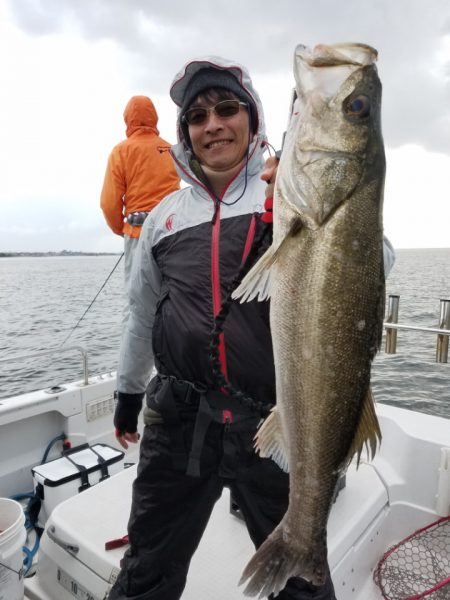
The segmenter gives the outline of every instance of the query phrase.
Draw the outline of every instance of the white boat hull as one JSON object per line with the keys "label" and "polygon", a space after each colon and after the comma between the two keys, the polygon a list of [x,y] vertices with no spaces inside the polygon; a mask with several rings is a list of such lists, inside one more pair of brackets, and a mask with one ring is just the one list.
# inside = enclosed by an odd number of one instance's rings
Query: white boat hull
{"label": "white boat hull", "polygon": [[[450,447],[449,420],[379,404],[377,409],[383,434],[381,449],[372,463],[363,462],[358,471],[352,464],[347,474],[346,486],[339,494],[331,513],[328,527],[329,561],[338,600],[379,600],[383,596],[373,582],[373,571],[384,552],[392,545],[450,510],[450,489],[443,479],[440,463],[442,450]],[[50,516],[41,540],[37,575],[26,579],[24,596],[30,600],[104,600],[125,548],[104,552],[104,542],[125,535],[131,499],[131,486],[136,467],[131,467],[59,504]],[[48,441],[63,431],[74,445],[104,443],[117,446],[112,431],[114,375],[93,379],[90,385],[71,384],[58,394],[35,393],[0,401],[0,496],[8,496],[30,490],[33,484],[31,468],[39,463]],[[193,559],[183,600],[241,600],[245,597],[237,584],[243,568],[254,551],[243,522],[230,512],[229,492],[225,490],[215,509],[199,548]],[[80,547],[78,553],[71,553],[48,536],[49,527],[54,527],[57,539]],[[137,448],[125,457],[125,462],[137,462]],[[60,456],[56,450],[49,458]]]}

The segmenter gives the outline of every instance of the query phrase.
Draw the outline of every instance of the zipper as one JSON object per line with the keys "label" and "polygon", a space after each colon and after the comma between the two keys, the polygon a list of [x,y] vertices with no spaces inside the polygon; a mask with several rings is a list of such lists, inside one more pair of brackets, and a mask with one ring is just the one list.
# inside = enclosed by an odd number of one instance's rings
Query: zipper
{"label": "zipper", "polygon": [[[221,309],[220,271],[219,266],[219,251],[220,229],[220,201],[215,200],[215,217],[212,224],[211,260],[211,271],[212,291],[213,309],[214,319]],[[226,360],[224,336],[223,331],[219,336],[219,357],[221,365],[221,371],[225,378],[228,379]]]}
{"label": "zipper", "polygon": [[256,214],[253,214],[250,223],[244,248],[241,264],[242,265],[244,264],[249,254],[252,247],[255,235],[257,218],[256,219]]}
{"label": "zipper", "polygon": [[222,411],[222,417],[223,417],[222,421],[224,424],[224,428],[225,432],[229,432],[231,428],[231,425],[233,421],[233,416],[231,411],[226,409]]}
{"label": "zipper", "polygon": [[[220,274],[219,265],[220,216],[220,203],[228,188],[234,180],[238,177],[239,173],[229,182],[222,194],[221,198],[215,197],[207,187],[197,179],[194,179],[175,156],[172,150],[169,150],[172,158],[182,171],[193,181],[207,192],[214,202],[214,211],[212,223],[211,262],[212,295],[213,305],[213,313],[215,319],[221,308]],[[224,333],[219,334],[219,356],[222,374],[228,381],[228,376],[225,349]],[[246,259],[251,248],[256,226],[256,216],[252,214],[252,217],[243,254],[242,263]],[[247,157],[249,161],[258,146],[255,144],[251,154]]]}

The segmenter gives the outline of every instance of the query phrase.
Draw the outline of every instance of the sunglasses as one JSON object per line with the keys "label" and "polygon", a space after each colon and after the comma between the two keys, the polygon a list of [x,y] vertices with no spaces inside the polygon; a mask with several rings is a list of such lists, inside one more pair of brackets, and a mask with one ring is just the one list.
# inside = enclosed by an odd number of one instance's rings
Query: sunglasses
{"label": "sunglasses", "polygon": [[197,107],[192,108],[186,111],[181,119],[189,125],[199,125],[204,124],[207,120],[211,111],[220,118],[229,118],[236,115],[239,111],[241,106],[247,106],[247,103],[236,100],[224,100],[209,108]]}

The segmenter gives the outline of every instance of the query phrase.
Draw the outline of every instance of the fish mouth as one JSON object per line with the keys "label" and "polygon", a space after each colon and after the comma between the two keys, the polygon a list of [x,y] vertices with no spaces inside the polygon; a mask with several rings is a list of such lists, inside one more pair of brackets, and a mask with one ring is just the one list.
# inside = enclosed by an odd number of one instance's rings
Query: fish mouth
{"label": "fish mouth", "polygon": [[313,91],[326,98],[330,98],[336,95],[342,84],[353,74],[358,71],[362,72],[369,67],[376,71],[377,51],[372,47],[362,44],[337,44],[333,45],[318,45],[312,49],[305,46],[297,46],[295,53],[295,66],[294,71],[297,87],[298,97],[304,96]]}
{"label": "fish mouth", "polygon": [[340,43],[328,45],[322,44],[316,45],[313,49],[301,44],[296,47],[295,54],[298,57],[311,67],[324,67],[349,66],[362,67],[372,64],[377,60],[378,54],[377,50],[368,45],[359,43]]}

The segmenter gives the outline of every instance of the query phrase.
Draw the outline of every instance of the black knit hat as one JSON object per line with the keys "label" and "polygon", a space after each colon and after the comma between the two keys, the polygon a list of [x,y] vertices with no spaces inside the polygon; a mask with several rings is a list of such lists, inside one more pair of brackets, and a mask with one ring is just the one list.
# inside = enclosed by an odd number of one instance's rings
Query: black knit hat
{"label": "black knit hat", "polygon": [[186,140],[189,141],[187,133],[187,129],[184,128],[182,118],[186,111],[189,109],[192,102],[197,96],[206,90],[212,88],[220,88],[228,90],[235,94],[239,99],[247,104],[250,118],[252,132],[256,134],[258,123],[257,110],[255,102],[245,89],[241,86],[236,77],[226,70],[213,68],[204,68],[195,73],[186,88],[180,112],[180,121],[186,136]]}

